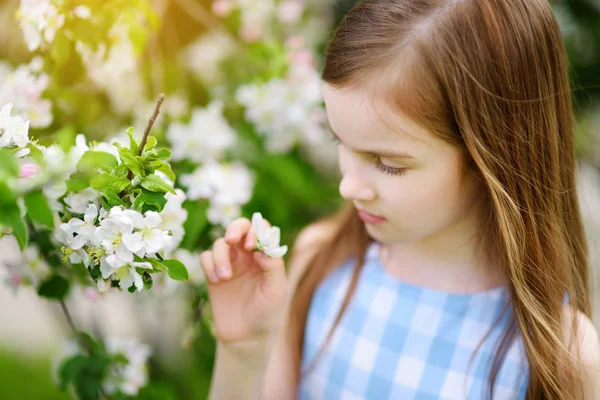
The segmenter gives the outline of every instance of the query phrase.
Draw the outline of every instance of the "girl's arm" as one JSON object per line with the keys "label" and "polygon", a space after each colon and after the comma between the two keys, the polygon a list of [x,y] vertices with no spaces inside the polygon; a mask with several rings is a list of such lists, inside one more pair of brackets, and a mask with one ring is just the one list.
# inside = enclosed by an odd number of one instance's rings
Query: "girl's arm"
{"label": "girl's arm", "polygon": [[[287,297],[284,301],[280,317],[269,335],[263,335],[254,340],[217,340],[217,351],[209,399],[213,400],[264,399],[290,400],[295,398],[298,383],[294,373],[290,348],[286,343],[288,312],[295,286],[319,242],[321,242],[329,230],[326,223],[318,223],[305,228],[297,237],[292,254],[288,262],[289,270],[289,282],[279,282],[288,284]],[[224,329],[216,336],[239,337],[257,337],[247,335],[243,329],[243,335],[235,335],[239,324],[244,328],[250,323],[246,321],[235,322],[235,302],[227,305],[227,300],[235,299],[245,288],[233,286],[233,291],[218,293],[216,287],[209,291],[213,313],[221,308],[221,316],[215,315],[215,325],[219,322]],[[215,246],[214,254],[203,255],[203,267],[208,276],[212,270],[226,262],[225,251],[218,249],[224,245],[221,243]],[[247,221],[238,223],[243,232],[247,227]],[[257,316],[250,316],[256,322]],[[230,283],[226,279],[222,285]],[[227,286],[221,286],[222,291]]]}
{"label": "girl's arm", "polygon": [[296,394],[299,383],[296,376],[292,358],[292,350],[289,346],[287,340],[288,330],[289,310],[296,286],[312,257],[321,243],[333,233],[333,227],[330,222],[320,222],[309,226],[299,233],[294,245],[294,250],[289,260],[289,270],[290,290],[286,304],[281,325],[278,330],[272,355],[269,361],[264,386],[264,400],[289,400],[296,399]]}

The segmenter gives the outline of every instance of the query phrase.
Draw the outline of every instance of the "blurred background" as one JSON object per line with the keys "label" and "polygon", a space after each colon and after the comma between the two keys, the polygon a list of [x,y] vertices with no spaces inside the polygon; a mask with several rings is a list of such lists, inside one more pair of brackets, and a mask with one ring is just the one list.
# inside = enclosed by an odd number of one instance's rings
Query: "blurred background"
{"label": "blurred background", "polygon": [[[126,127],[134,126],[139,139],[160,92],[167,96],[153,133],[172,150],[177,174],[188,174],[186,207],[188,214],[183,242],[192,275],[199,252],[208,247],[230,219],[260,210],[272,223],[283,228],[283,242],[290,244],[299,230],[313,220],[332,212],[339,205],[335,148],[328,134],[320,91],[319,75],[325,43],[339,21],[357,0],[110,0],[100,1],[0,0],[0,107],[9,102],[15,103],[15,113],[31,121],[30,135],[44,143],[59,142],[65,149],[74,145],[78,132],[100,142],[123,137]],[[160,287],[149,296],[114,293],[100,297],[86,290],[74,290],[67,302],[78,325],[100,336],[135,337],[152,347],[149,370],[156,389],[151,395],[141,391],[138,398],[197,399],[206,397],[214,355],[214,340],[197,315],[207,295],[176,284]],[[56,388],[56,366],[70,332],[58,305],[39,298],[33,288],[0,285],[0,399],[66,399],[71,397]],[[568,51],[577,119],[577,146],[581,203],[591,247],[592,267],[597,269],[600,239],[600,0],[553,1]],[[225,206],[212,204],[191,189],[203,183],[199,167],[216,156],[222,163],[224,177],[240,201]],[[0,242],[1,259],[19,258],[10,243]]]}

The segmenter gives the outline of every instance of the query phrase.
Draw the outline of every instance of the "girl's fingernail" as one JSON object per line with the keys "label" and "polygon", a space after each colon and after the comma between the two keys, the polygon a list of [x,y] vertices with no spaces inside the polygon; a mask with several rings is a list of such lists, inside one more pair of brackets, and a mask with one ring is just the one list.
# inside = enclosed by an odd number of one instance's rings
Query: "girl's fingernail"
{"label": "girl's fingernail", "polygon": [[229,269],[225,267],[221,267],[219,270],[221,276],[225,278],[229,278],[230,274],[230,270]]}
{"label": "girl's fingernail", "polygon": [[218,277],[215,272],[216,271],[211,271],[210,275],[209,273],[209,279],[212,281],[210,282],[217,283],[219,281]]}

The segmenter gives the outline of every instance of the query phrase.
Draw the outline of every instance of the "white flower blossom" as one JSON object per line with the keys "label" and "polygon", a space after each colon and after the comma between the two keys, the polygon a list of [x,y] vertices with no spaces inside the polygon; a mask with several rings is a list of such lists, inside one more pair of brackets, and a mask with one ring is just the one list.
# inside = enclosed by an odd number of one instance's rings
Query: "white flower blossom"
{"label": "white flower blossom", "polygon": [[208,86],[214,86],[223,80],[224,76],[220,63],[229,58],[235,54],[237,46],[234,40],[228,35],[218,31],[210,31],[201,36],[191,44],[182,50],[181,57],[183,63],[194,75],[199,80]]}
{"label": "white flower blossom", "polygon": [[40,255],[38,248],[32,245],[28,247],[22,252],[15,237],[11,235],[0,238],[0,267],[4,267],[5,271],[4,283],[16,293],[17,289],[22,286],[31,286],[36,287],[51,274],[51,268]]}
{"label": "white flower blossom", "polygon": [[209,159],[219,159],[224,155],[225,151],[232,147],[235,142],[236,136],[235,132],[230,126],[223,116],[222,111],[223,103],[219,101],[214,101],[205,108],[197,108],[192,111],[192,117],[189,124],[184,124],[180,122],[175,122],[170,125],[167,133],[167,137],[172,146],[172,159],[176,161],[187,159],[196,163],[202,163]]}
{"label": "white flower blossom", "polygon": [[175,189],[176,194],[168,193],[165,196],[167,202],[161,212],[160,211],[161,223],[160,228],[164,231],[171,232],[172,238],[171,243],[167,250],[171,251],[177,248],[183,239],[185,232],[183,226],[188,216],[188,211],[182,207],[183,203],[186,199],[185,193],[180,189]]}
{"label": "white flower blossom", "polygon": [[56,32],[63,26],[65,19],[65,15],[61,14],[55,5],[51,0],[21,0],[20,8],[18,15],[20,20],[20,24],[23,31],[25,40],[30,51],[34,51],[39,48],[42,42],[51,43],[54,39]]}
{"label": "white flower blossom", "polygon": [[234,162],[230,164],[221,164],[211,161],[198,168],[191,174],[182,175],[181,180],[182,184],[189,188],[187,194],[189,199],[208,199],[212,202],[223,204],[237,204],[242,205],[248,202],[251,198],[254,181],[253,175],[247,167],[241,162]]}
{"label": "white flower blossom", "polygon": [[88,208],[89,204],[99,205],[100,193],[92,188],[87,188],[77,192],[72,192],[67,195],[64,199],[64,201],[70,211],[76,214],[84,214]]}
{"label": "white flower blossom", "polygon": [[29,121],[25,122],[20,116],[11,116],[11,112],[13,107],[12,102],[3,106],[0,110],[0,148],[11,147],[17,147],[21,148],[27,145],[29,142],[28,132],[29,128]]}
{"label": "white flower blossom", "polygon": [[188,188],[187,197],[192,200],[207,199],[211,202],[207,215],[210,223],[225,225],[240,215],[240,207],[245,204],[251,199],[254,182],[254,177],[245,165],[239,162],[222,165],[212,161],[196,169],[192,174],[182,175],[181,183]]}
{"label": "white flower blossom", "polygon": [[147,384],[149,379],[148,375],[149,373],[147,365],[148,360],[151,354],[151,350],[149,346],[141,343],[135,339],[125,339],[114,337],[109,337],[106,342],[106,347],[109,354],[114,355],[123,355],[128,361],[124,364],[114,364],[109,368],[109,372],[103,384],[104,390],[109,394],[113,394],[119,391],[128,396],[136,396],[141,388]]}
{"label": "white flower blossom", "polygon": [[135,109],[141,99],[145,98],[145,86],[140,72],[138,68],[138,57],[133,44],[130,39],[128,25],[119,19],[114,24],[108,34],[107,42],[111,43],[109,48],[102,42],[95,51],[79,40],[75,45],[76,50],[80,55],[86,67],[90,80],[99,88],[105,91],[110,101],[113,111],[121,115],[127,115]]}
{"label": "white flower blossom", "polygon": [[38,56],[33,58],[29,64],[20,64],[15,70],[11,70],[6,77],[0,76],[0,106],[7,103],[12,103],[14,108],[13,113],[27,119],[31,127],[36,128],[44,128],[49,126],[53,122],[52,103],[47,99],[41,97],[51,81],[47,73],[42,72],[43,62],[42,58]]}
{"label": "white flower blossom", "polygon": [[323,118],[322,97],[321,88],[322,82],[316,70],[311,65],[293,64],[285,79],[276,78],[264,84],[249,84],[241,86],[237,91],[235,95],[237,102],[246,107],[245,118],[256,125],[258,132],[265,137],[267,150],[274,152],[288,152],[296,143],[309,142],[314,142],[325,136],[326,122]]}
{"label": "white flower blossom", "polygon": [[241,215],[241,206],[238,204],[227,204],[211,203],[207,211],[207,218],[211,224],[218,225],[226,226]]}
{"label": "white flower blossom", "polygon": [[141,257],[158,253],[168,248],[172,239],[168,232],[161,230],[162,219],[159,213],[152,211],[148,211],[143,216],[139,213],[133,212],[129,215],[133,222],[134,232],[124,234],[122,239],[125,246],[131,251]]}
{"label": "white flower blossom", "polygon": [[287,252],[288,246],[280,246],[280,228],[275,226],[267,227],[262,217],[261,213],[253,213],[252,222],[252,229],[257,236],[257,250],[262,251],[270,257],[283,257]]}
{"label": "white flower blossom", "polygon": [[134,284],[138,292],[142,290],[144,286],[142,277],[135,268],[140,268],[152,270],[152,265],[148,262],[131,262],[129,265],[123,266],[116,269],[112,276],[114,278],[120,280],[120,287],[125,290],[126,290]]}
{"label": "white flower blossom", "polygon": [[[109,336],[105,342],[105,346],[108,353],[111,357],[122,356],[126,359],[114,361],[109,367],[107,375],[102,383],[103,390],[108,394],[113,395],[119,392],[128,396],[136,396],[141,388],[145,386],[149,380],[149,370],[147,365],[151,352],[150,346],[132,338],[124,338],[113,336]],[[77,340],[63,341],[60,352],[53,358],[52,367],[54,377],[58,382],[60,369],[61,365],[68,359],[79,354],[86,354]]]}

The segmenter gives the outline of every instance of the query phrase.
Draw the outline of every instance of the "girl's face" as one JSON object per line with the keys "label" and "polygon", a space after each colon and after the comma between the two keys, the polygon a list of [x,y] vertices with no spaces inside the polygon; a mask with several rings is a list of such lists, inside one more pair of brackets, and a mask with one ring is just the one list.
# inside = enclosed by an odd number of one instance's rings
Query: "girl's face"
{"label": "girl's face", "polygon": [[[475,179],[469,175],[462,176],[462,156],[459,149],[437,138],[425,128],[396,111],[381,109],[377,115],[369,102],[366,92],[358,90],[340,90],[326,84],[323,89],[329,122],[334,134],[339,140],[339,165],[342,178],[339,189],[343,198],[353,202],[356,208],[382,218],[378,220],[359,212],[371,237],[383,243],[422,241],[426,242],[436,238],[444,241],[463,238],[472,233],[478,222],[475,214],[476,205],[481,197],[482,189],[477,190]],[[382,123],[384,117],[387,124]]]}

